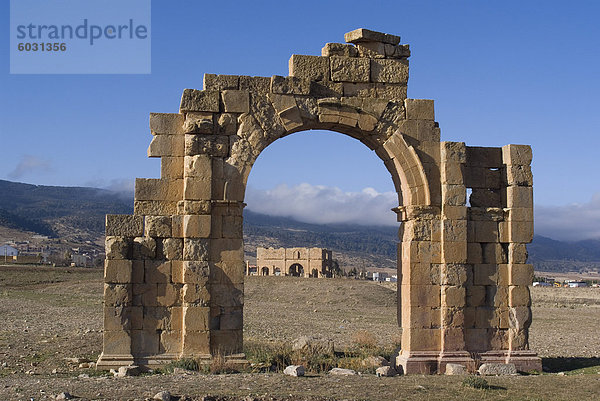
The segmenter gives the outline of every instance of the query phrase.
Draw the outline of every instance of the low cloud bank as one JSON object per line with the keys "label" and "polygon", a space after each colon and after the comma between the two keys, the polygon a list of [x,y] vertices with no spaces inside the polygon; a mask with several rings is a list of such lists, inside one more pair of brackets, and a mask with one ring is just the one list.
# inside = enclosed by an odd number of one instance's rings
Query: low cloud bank
{"label": "low cloud bank", "polygon": [[534,209],[535,234],[544,236],[559,240],[568,241],[576,241],[586,239],[600,239],[600,193],[596,193],[589,202],[559,206],[536,206]]}
{"label": "low cloud bank", "polygon": [[372,188],[366,188],[359,192],[345,192],[338,188],[307,184],[303,183],[292,187],[283,184],[269,190],[259,190],[249,187],[246,192],[246,202],[250,211],[275,216],[290,217],[302,222],[320,224],[351,223],[365,225],[397,225],[395,213],[389,210],[398,206],[397,194],[393,192],[380,193]]}
{"label": "low cloud bank", "polygon": [[7,174],[8,178],[13,179],[20,179],[27,175],[37,172],[46,172],[52,170],[52,166],[50,161],[46,159],[37,156],[31,155],[23,155],[18,163],[12,171]]}
{"label": "low cloud bank", "polygon": [[[249,187],[246,193],[246,202],[250,211],[275,216],[290,217],[303,222],[318,224],[330,224],[343,223],[367,225],[396,225],[395,214],[389,209],[398,206],[397,194],[393,192],[380,193],[372,188],[366,188],[359,192],[345,192],[338,188],[303,183],[295,186],[281,185],[269,190],[260,190]],[[600,238],[600,192],[588,202],[554,207],[546,206],[535,206],[535,233],[558,240],[571,241]]]}

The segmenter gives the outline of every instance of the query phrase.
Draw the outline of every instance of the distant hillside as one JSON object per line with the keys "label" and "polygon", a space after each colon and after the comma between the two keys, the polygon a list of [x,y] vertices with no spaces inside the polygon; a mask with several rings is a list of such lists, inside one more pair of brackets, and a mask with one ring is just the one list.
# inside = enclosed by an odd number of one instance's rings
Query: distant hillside
{"label": "distant hillside", "polygon": [[104,234],[104,223],[106,214],[132,213],[133,207],[133,200],[126,200],[122,194],[95,188],[46,186],[26,184],[0,180],[0,225],[25,231],[31,231],[54,237],[66,237],[75,235],[91,240],[95,239]]}
{"label": "distant hillside", "polygon": [[[104,235],[105,214],[132,214],[133,201],[130,195],[95,188],[43,186],[33,185],[0,180],[0,227],[4,227],[62,238],[92,241]],[[269,216],[252,212],[247,209],[244,213],[244,234],[246,255],[253,257],[257,246],[276,247],[311,246],[326,247],[343,256],[347,265],[374,267],[395,267],[398,229],[394,227],[369,227],[357,225],[319,225],[299,222],[290,218]],[[535,235],[533,243],[528,246],[530,261],[538,270],[557,271],[579,270],[600,266],[600,240],[589,240],[574,242],[563,242]]]}

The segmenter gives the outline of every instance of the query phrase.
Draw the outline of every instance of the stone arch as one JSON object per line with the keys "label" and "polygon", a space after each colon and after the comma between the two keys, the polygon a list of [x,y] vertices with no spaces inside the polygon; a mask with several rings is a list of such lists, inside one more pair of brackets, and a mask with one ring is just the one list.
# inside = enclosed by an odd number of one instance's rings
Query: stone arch
{"label": "stone arch", "polygon": [[[378,155],[392,176],[398,197],[397,220],[402,221],[398,259],[398,320],[403,328],[402,347],[394,362],[406,373],[444,372],[446,363],[513,362],[522,370],[542,369],[540,359],[528,348],[528,330],[531,319],[529,288],[534,270],[527,262],[526,244],[531,241],[533,223],[531,149],[524,145],[507,145],[501,148],[467,146],[461,142],[441,142],[432,100],[406,98],[410,50],[397,36],[361,29],[345,34],[346,43],[327,43],[320,56],[292,55],[289,76],[255,77],[205,74],[203,90],[184,89],[178,114],[150,114],[151,141],[147,155],[161,158],[161,179],[136,179],[134,215],[107,215],[103,351],[96,366],[107,369],[133,363],[148,366],[183,357],[210,358],[215,352],[225,352],[229,360],[243,362],[243,298],[244,264],[242,214],[247,178],[256,159],[271,142],[297,132],[316,129],[340,132],[359,140]],[[467,188],[470,192],[470,207],[466,203]]]}
{"label": "stone arch", "polygon": [[264,276],[269,276],[270,271],[269,267],[264,266],[264,267],[261,268],[261,275]]}

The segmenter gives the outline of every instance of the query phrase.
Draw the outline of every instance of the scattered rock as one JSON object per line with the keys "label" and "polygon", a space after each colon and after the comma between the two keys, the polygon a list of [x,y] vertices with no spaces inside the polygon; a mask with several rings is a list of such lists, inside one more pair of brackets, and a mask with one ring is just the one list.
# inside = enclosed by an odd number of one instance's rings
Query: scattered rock
{"label": "scattered rock", "polygon": [[79,377],[77,378],[86,379],[90,377],[88,374],[81,374],[77,376]]}
{"label": "scattered rock", "polygon": [[332,368],[328,373],[332,375],[347,375],[345,376],[354,375],[358,374],[354,370],[350,369],[336,368]]}
{"label": "scattered rock", "polygon": [[389,366],[382,366],[376,369],[376,373],[377,377],[392,377],[396,375],[397,373],[395,369],[393,367]]}
{"label": "scattered rock", "polygon": [[558,372],[557,375],[560,376],[565,376],[565,372]]}
{"label": "scattered rock", "polygon": [[463,375],[467,374],[467,371],[465,366],[460,364],[448,363],[446,366],[445,374],[448,375]]}
{"label": "scattered rock", "polygon": [[84,362],[79,364],[79,368],[93,368],[95,367],[95,363],[93,362]]}
{"label": "scattered rock", "polygon": [[386,366],[390,365],[388,361],[384,358],[380,356],[370,356],[368,357],[363,359],[361,363],[364,367],[375,368]]}
{"label": "scattered rock", "polygon": [[189,375],[194,373],[194,371],[192,371],[182,368],[178,367],[174,367],[176,368],[173,368],[173,374]]}
{"label": "scattered rock", "polygon": [[116,372],[115,377],[135,376],[139,375],[140,371],[139,366],[134,365],[130,365],[128,366],[123,366],[119,367],[118,372]]}
{"label": "scattered rock", "polygon": [[6,368],[8,366],[7,362],[3,362],[1,366],[3,367],[1,368]]}
{"label": "scattered rock", "polygon": [[160,391],[159,393],[155,394],[153,398],[154,400],[167,401],[171,401],[172,398],[170,392],[168,391]]}
{"label": "scattered rock", "polygon": [[504,364],[500,363],[484,363],[479,367],[478,371],[480,375],[485,376],[496,375],[494,376],[511,375],[516,375],[517,373],[516,366],[511,363]]}
{"label": "scattered rock", "polygon": [[58,370],[57,369],[53,369],[51,373],[53,374],[57,374],[58,372]]}
{"label": "scattered rock", "polygon": [[90,360],[85,358],[64,358],[65,361],[69,363],[78,364],[89,362],[90,362]]}
{"label": "scattered rock", "polygon": [[299,365],[289,365],[291,366],[287,366],[284,370],[283,373],[287,375],[299,377],[300,376],[304,376],[305,374],[305,369],[303,366]]}
{"label": "scattered rock", "polygon": [[330,353],[334,352],[334,345],[333,341],[325,339],[321,339],[314,337],[302,336],[295,340],[292,345],[292,350],[296,351],[301,350],[306,351],[308,350],[317,352]]}
{"label": "scattered rock", "polygon": [[63,392],[55,396],[55,400],[69,400],[74,398],[70,393],[66,392]]}

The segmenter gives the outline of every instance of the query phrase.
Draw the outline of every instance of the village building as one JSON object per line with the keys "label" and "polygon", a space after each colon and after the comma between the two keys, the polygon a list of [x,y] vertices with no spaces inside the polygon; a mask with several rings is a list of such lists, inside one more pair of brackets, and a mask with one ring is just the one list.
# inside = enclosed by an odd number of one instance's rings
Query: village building
{"label": "village building", "polygon": [[322,248],[267,248],[257,247],[257,260],[255,274],[249,269],[247,269],[246,275],[275,276],[287,276],[321,278],[325,276],[329,278],[333,276],[332,267],[332,251]]}

